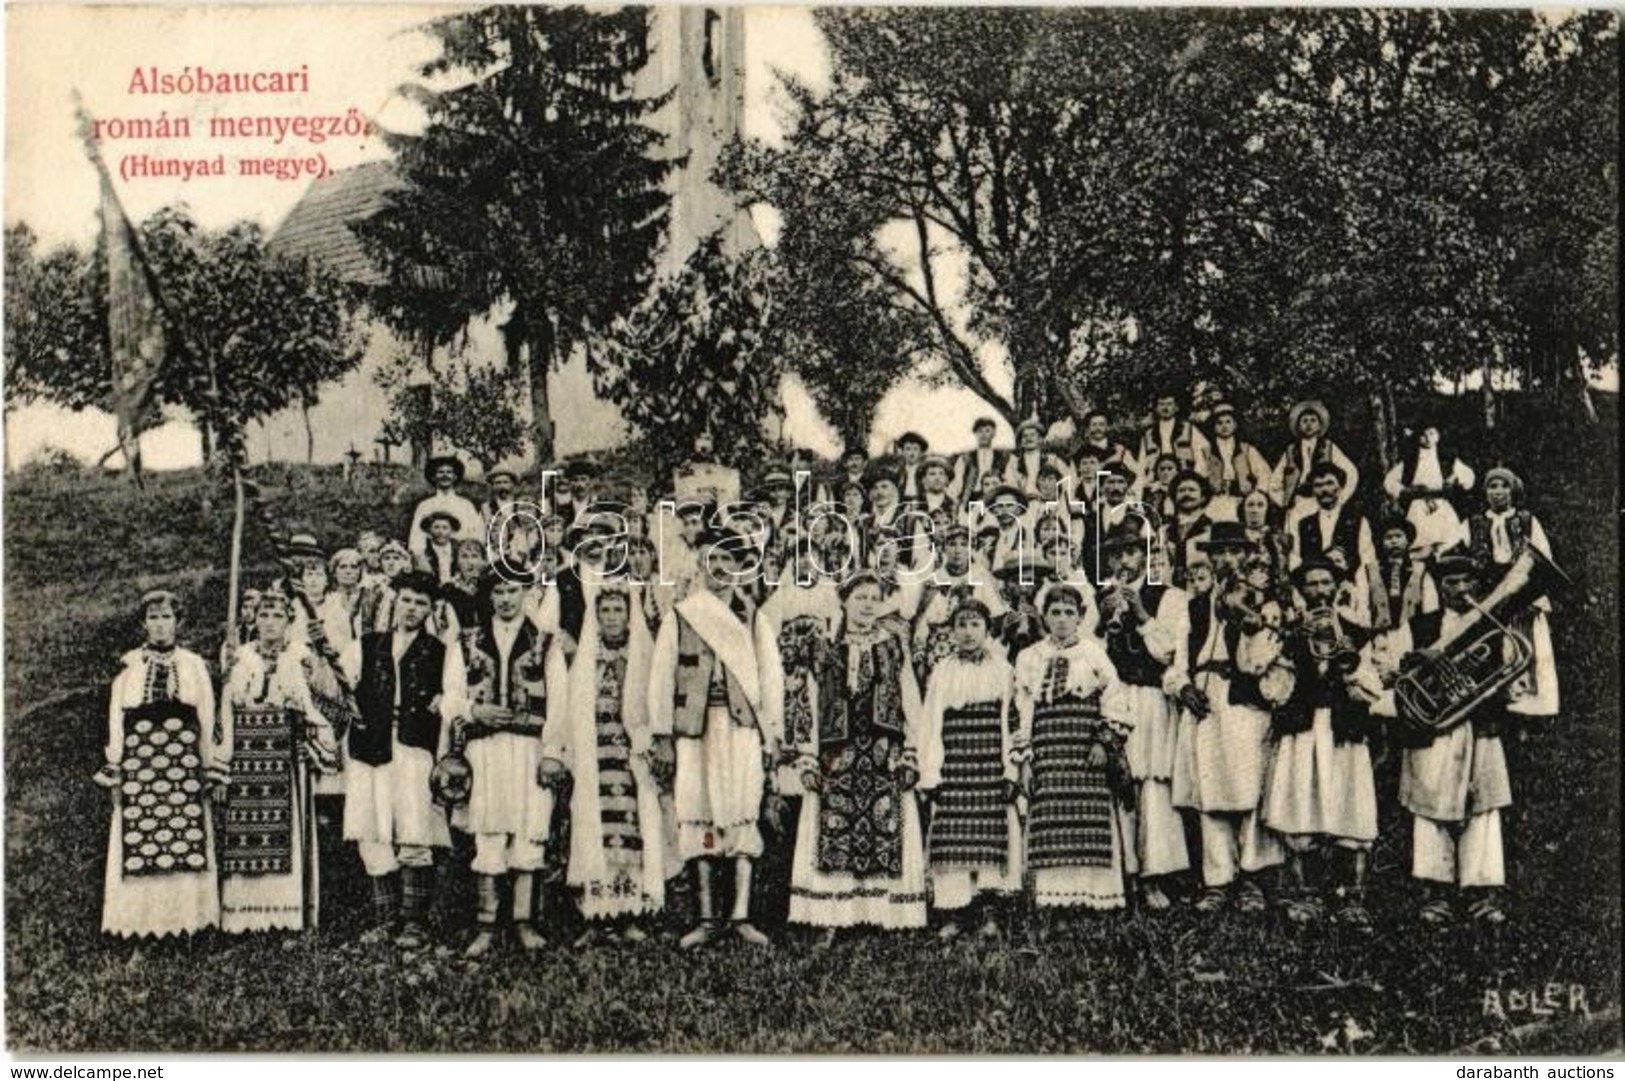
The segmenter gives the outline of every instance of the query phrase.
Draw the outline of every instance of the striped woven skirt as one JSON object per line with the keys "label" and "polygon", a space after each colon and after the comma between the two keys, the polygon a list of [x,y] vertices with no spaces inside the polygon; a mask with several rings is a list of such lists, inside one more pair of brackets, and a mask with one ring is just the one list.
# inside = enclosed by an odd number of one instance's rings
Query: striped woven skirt
{"label": "striped woven skirt", "polygon": [[933,868],[1007,868],[1010,856],[1008,840],[1000,702],[985,702],[943,712],[943,752],[942,777],[931,822],[929,845],[930,863]]}

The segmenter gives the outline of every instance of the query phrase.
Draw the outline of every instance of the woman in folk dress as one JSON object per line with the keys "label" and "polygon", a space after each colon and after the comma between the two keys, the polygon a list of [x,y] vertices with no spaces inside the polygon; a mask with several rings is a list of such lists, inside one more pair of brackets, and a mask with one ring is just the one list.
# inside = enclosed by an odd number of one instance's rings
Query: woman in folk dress
{"label": "woman in folk dress", "polygon": [[[284,801],[274,810],[288,812],[285,856],[273,835],[253,826],[242,832],[233,830],[230,810],[221,861],[221,928],[226,932],[314,929],[317,925],[319,881],[312,773],[331,771],[337,764],[337,740],[332,728],[313,700],[306,671],[312,660],[303,642],[289,640],[291,603],[286,594],[274,589],[263,592],[256,616],[257,635],[253,644],[240,650],[222,689],[220,761],[233,778],[231,800],[267,799],[266,792],[254,792],[262,775],[248,767],[248,741],[259,742],[259,738],[240,729],[239,720],[245,711],[274,708],[297,715]],[[263,860],[254,842],[269,839],[279,852]],[[278,784],[275,773],[262,778]]]}
{"label": "woman in folk dress", "polygon": [[880,623],[881,587],[875,574],[863,571],[841,584],[845,623],[818,672],[818,709],[810,739],[801,745],[799,765],[806,796],[801,809],[792,879],[789,921],[828,929],[825,942],[833,941],[836,930],[866,924],[890,930],[924,927],[927,919],[925,869],[919,810],[913,790],[919,781],[918,752],[922,706],[904,641]]}
{"label": "woman in folk dress", "polygon": [[1059,585],[1048,590],[1042,612],[1048,635],[1019,654],[1015,667],[1015,703],[1020,719],[1020,742],[1029,747],[1031,787],[1026,856],[1037,905],[1108,909],[1126,906],[1127,877],[1137,871],[1131,806],[1123,799],[1131,790],[1124,755],[1129,726],[1119,714],[1126,700],[1114,666],[1098,641],[1080,635],[1084,599],[1074,587]]}
{"label": "woman in folk dress", "polygon": [[997,937],[996,908],[987,902],[995,895],[1019,895],[1022,884],[1022,835],[1015,800],[1020,761],[1026,751],[1017,744],[1016,715],[1011,705],[1012,671],[1000,648],[988,638],[992,615],[981,601],[965,597],[952,613],[953,650],[932,670],[924,705],[924,722],[920,754],[922,788],[933,806],[928,836],[932,907],[952,914],[938,935],[948,941],[964,931],[963,916],[980,900],[982,904],[982,937]]}
{"label": "woman in folk dress", "polygon": [[[224,782],[215,765],[215,701],[207,666],[196,653],[176,647],[178,604],[175,594],[160,590],[144,594],[139,607],[146,643],[122,657],[123,667],[111,686],[105,763],[94,779],[116,795],[108,839],[102,931],[120,937],[183,935],[218,925],[220,912],[209,787],[222,792]],[[158,716],[168,704],[184,707],[184,719]],[[157,774],[172,769],[183,771],[179,784]],[[153,759],[165,756],[173,743],[179,754],[160,766]],[[177,812],[160,822],[154,810],[162,805]],[[178,843],[183,852],[163,850]],[[194,723],[170,725],[176,719]],[[160,780],[167,791],[155,791]]]}
{"label": "woman in folk dress", "polygon": [[659,790],[649,770],[648,680],[652,643],[643,617],[633,614],[634,597],[623,583],[606,583],[598,589],[583,621],[582,636],[568,676],[568,708],[551,720],[543,736],[543,776],[556,776],[567,770],[573,778],[568,883],[582,890],[580,909],[587,921],[611,923],[626,941],[639,942],[647,937],[636,921],[663,909],[668,868]]}

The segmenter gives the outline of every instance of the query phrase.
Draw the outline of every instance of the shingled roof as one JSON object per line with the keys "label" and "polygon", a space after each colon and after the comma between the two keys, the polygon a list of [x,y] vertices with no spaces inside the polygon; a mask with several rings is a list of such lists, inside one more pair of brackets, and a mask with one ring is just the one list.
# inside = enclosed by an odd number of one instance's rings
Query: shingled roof
{"label": "shingled roof", "polygon": [[382,209],[387,192],[401,184],[392,162],[380,160],[337,171],[315,180],[272,237],[269,246],[272,252],[319,261],[346,281],[367,286],[382,284],[384,279],[349,227]]}

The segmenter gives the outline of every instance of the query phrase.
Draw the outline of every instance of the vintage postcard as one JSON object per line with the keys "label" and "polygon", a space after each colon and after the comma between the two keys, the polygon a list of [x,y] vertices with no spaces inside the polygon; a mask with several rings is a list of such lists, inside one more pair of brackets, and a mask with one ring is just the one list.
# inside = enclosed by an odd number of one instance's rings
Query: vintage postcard
{"label": "vintage postcard", "polygon": [[109,1052],[1597,1056],[1621,1051],[1619,513],[1619,15],[1613,9],[196,5],[11,4],[5,14],[4,608],[6,1048],[18,1054]]}

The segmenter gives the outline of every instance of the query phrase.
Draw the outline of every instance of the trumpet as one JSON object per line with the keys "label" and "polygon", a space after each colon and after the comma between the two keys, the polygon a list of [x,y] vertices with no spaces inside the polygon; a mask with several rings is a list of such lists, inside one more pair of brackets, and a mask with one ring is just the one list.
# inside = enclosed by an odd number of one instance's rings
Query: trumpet
{"label": "trumpet", "polygon": [[1324,605],[1307,610],[1302,625],[1310,655],[1315,661],[1326,663],[1330,669],[1345,675],[1353,673],[1359,664],[1359,652],[1343,633],[1332,606]]}

